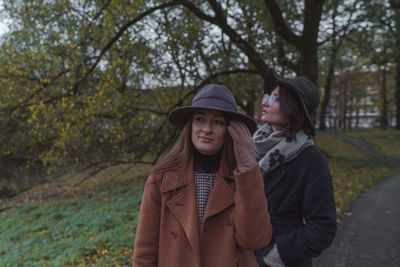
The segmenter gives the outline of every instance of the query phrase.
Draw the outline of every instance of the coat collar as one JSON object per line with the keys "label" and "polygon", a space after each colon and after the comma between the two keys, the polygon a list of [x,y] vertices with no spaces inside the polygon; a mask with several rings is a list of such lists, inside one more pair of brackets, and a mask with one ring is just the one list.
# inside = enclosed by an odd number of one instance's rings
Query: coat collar
{"label": "coat collar", "polygon": [[[164,177],[162,181],[161,190],[164,193],[173,190],[179,189],[181,187],[186,186],[190,183],[189,182],[190,177],[187,177],[187,175],[184,170],[179,170],[175,171],[170,171],[166,172]],[[193,169],[193,168],[194,167],[190,168]]]}
{"label": "coat collar", "polygon": [[[180,169],[166,172],[161,187],[161,192],[165,193],[172,190],[176,190],[184,186],[186,186],[192,183],[194,186],[193,169],[193,161],[192,159],[186,169]],[[222,159],[221,161],[218,178],[220,176],[228,180],[235,180],[235,179],[232,173],[223,161]]]}

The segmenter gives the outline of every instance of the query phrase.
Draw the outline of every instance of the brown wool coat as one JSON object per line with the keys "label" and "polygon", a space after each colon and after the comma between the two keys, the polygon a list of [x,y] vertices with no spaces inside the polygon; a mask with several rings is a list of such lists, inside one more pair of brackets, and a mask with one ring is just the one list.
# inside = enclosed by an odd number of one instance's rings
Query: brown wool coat
{"label": "brown wool coat", "polygon": [[263,189],[264,187],[261,173],[258,164],[243,173],[230,174],[226,168],[221,167],[207,204],[201,228],[199,231],[195,184],[193,176],[193,163],[184,171],[168,171],[163,176],[149,175],[144,191],[135,242],[133,262],[133,267],[233,267],[240,266],[247,267],[258,266],[255,258],[254,251],[267,245],[270,241],[272,233],[266,200]]}

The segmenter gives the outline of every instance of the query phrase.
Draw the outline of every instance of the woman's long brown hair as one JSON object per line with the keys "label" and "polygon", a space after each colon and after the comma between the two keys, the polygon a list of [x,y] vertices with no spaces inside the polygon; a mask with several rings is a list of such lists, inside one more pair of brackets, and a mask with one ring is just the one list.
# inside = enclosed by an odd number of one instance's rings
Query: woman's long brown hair
{"label": "woman's long brown hair", "polygon": [[[192,126],[193,115],[187,121],[174,145],[168,154],[152,169],[151,173],[162,173],[169,170],[185,169],[189,164],[193,158],[193,152],[194,148],[191,140]],[[229,170],[233,170],[237,166],[234,154],[233,143],[231,136],[226,129],[225,142],[222,148],[221,161],[228,164]]]}

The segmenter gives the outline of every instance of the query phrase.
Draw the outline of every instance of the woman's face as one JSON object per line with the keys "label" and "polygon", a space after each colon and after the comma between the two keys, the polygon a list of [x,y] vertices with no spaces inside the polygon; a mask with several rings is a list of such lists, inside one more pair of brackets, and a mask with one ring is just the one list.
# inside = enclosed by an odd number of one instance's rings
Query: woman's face
{"label": "woman's face", "polygon": [[264,123],[269,123],[272,127],[273,131],[281,130],[286,121],[286,119],[284,115],[281,111],[280,105],[279,100],[280,102],[279,95],[279,86],[277,86],[271,93],[270,95],[276,98],[274,102],[270,104],[268,100],[264,98],[262,102],[262,112],[261,121]]}
{"label": "woman's face", "polygon": [[191,139],[193,144],[198,151],[203,154],[208,155],[213,155],[219,152],[223,145],[225,141],[225,136],[227,128],[227,122],[225,117],[222,112],[210,110],[201,110],[194,113],[192,124],[192,130]]}

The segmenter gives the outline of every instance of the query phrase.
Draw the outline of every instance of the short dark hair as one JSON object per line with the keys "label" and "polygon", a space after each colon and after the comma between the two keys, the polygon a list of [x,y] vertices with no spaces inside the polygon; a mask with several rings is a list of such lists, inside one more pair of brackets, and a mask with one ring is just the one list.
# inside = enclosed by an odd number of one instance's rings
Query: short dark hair
{"label": "short dark hair", "polygon": [[279,86],[279,96],[280,100],[279,102],[281,111],[288,121],[283,125],[285,136],[291,138],[295,138],[296,132],[303,130],[308,136],[312,135],[312,127],[309,122],[298,95],[292,90],[281,84]]}

